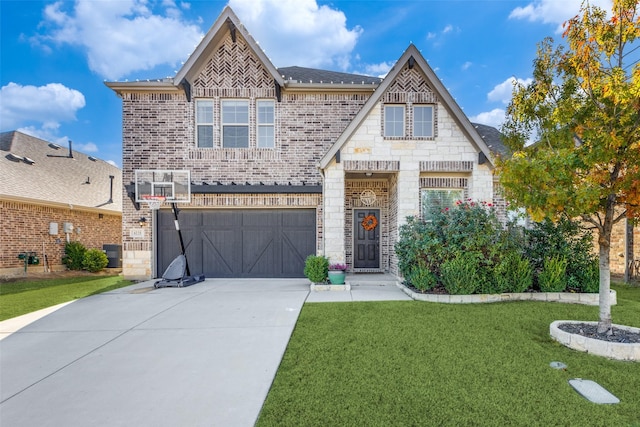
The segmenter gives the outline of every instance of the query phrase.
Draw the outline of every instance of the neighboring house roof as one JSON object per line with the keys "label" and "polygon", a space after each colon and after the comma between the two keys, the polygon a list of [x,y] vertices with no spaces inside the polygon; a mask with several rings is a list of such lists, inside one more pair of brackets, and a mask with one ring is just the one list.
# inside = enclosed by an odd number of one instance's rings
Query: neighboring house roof
{"label": "neighboring house roof", "polygon": [[[0,133],[0,199],[11,200],[65,207],[76,209],[122,213],[122,174],[120,169],[104,161],[70,149],[15,131]],[[69,156],[70,151],[73,157]]]}
{"label": "neighboring house roof", "polygon": [[494,127],[482,124],[476,123],[472,123],[491,151],[493,153],[494,157],[499,156],[510,156],[510,150],[504,144],[502,140],[502,134],[499,130]]}
{"label": "neighboring house roof", "polygon": [[320,161],[319,167],[324,170],[336,154],[355,132],[402,70],[405,64],[411,61],[410,66],[419,67],[424,73],[428,84],[433,90],[449,113],[457,122],[463,132],[479,152],[483,153],[492,167],[494,163],[492,155],[487,145],[454,99],[428,64],[415,45],[410,44],[400,58],[389,72],[372,96],[368,100],[360,111],[347,127],[343,133]]}

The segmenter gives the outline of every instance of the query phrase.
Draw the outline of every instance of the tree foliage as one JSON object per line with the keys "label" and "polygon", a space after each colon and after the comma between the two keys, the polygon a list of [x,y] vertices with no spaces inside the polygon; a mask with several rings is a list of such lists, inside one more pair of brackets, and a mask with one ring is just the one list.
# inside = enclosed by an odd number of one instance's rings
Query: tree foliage
{"label": "tree foliage", "polygon": [[597,231],[599,250],[600,284],[600,331],[611,329],[609,298],[609,250],[612,226],[625,217],[632,219],[640,219],[640,62],[640,20],[638,0],[614,0],[610,16],[603,10],[584,1],[579,14],[565,23],[564,44],[556,45],[552,39],[545,39],[539,46],[533,69],[533,80],[529,85],[515,84],[512,100],[507,109],[507,119],[502,129],[506,145],[512,150],[512,157],[499,162],[499,171],[506,198],[516,205],[525,207],[533,219],[568,217],[582,219],[587,226]]}

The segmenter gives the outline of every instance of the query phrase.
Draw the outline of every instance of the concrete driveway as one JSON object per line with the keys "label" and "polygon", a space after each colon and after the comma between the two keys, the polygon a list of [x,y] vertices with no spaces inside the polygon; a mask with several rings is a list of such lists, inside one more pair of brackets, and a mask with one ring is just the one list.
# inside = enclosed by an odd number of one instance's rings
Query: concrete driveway
{"label": "concrete driveway", "polygon": [[29,325],[0,342],[0,423],[2,427],[33,426],[250,426],[255,423],[309,290],[308,282],[303,279],[268,280],[209,280],[187,288],[152,289],[147,282],[79,300]]}
{"label": "concrete driveway", "polygon": [[154,289],[151,281],[78,300],[18,330],[0,341],[0,427],[33,426],[137,426],[254,426],[281,360],[303,304],[307,301],[409,300],[407,296],[392,283],[379,283],[379,275],[375,280],[356,283],[350,292],[310,292],[307,279],[210,279],[190,287]]}

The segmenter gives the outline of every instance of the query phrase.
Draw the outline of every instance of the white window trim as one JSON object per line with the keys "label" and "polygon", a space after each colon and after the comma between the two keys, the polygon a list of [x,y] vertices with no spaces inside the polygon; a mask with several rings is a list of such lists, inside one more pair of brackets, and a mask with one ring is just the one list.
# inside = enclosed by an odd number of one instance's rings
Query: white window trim
{"label": "white window trim", "polygon": [[[404,138],[406,135],[406,118],[407,108],[406,104],[384,104],[384,138]],[[403,112],[402,117],[402,135],[388,135],[387,132],[388,131],[387,120],[388,115],[387,112],[387,108],[402,108]]]}
{"label": "white window trim", "polygon": [[[251,144],[251,137],[250,132],[251,128],[250,124],[251,120],[251,104],[249,99],[235,98],[225,98],[220,100],[220,144],[222,148],[231,149],[245,149],[250,148]],[[247,138],[248,138],[246,147],[226,147],[224,143],[224,126],[247,126]],[[224,102],[241,102],[246,103],[247,107],[247,123],[224,123]]]}
{"label": "white window trim", "polygon": [[[200,98],[195,100],[195,135],[196,147],[201,148],[215,148],[215,139],[213,136],[215,133],[215,104],[213,98]],[[198,126],[211,126],[212,132],[212,143],[211,147],[204,147],[200,145],[198,130]],[[198,104],[202,102],[207,102],[211,104],[211,122],[200,122],[198,119]]]}
{"label": "white window trim", "polygon": [[[257,99],[255,105],[255,112],[256,140],[256,147],[259,148],[269,149],[270,148],[275,148],[275,130],[276,114],[275,101],[272,99],[268,99]],[[273,113],[273,122],[260,123],[260,103],[268,103],[272,107]],[[266,127],[272,128],[273,132],[272,133],[273,137],[271,141],[271,145],[267,147],[260,147],[260,134],[259,129],[263,127],[268,128]]]}
{"label": "white window trim", "polygon": [[[412,106],[413,122],[412,137],[417,138],[435,138],[435,106],[432,104],[415,104]],[[416,135],[416,123],[417,123],[415,114],[416,108],[431,108],[431,121],[430,119],[431,127],[431,135]]]}

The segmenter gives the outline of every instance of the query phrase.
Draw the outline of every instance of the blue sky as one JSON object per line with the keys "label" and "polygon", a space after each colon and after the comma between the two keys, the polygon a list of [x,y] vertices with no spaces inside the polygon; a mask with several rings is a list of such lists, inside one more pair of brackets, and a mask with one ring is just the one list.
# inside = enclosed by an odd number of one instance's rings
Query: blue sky
{"label": "blue sky", "polygon": [[[276,67],[302,66],[377,76],[384,75],[410,44],[414,43],[471,120],[499,127],[504,118],[504,110],[510,98],[512,79],[530,80],[537,43],[548,36],[561,40],[561,24],[578,12],[581,0],[433,0],[411,1],[377,0],[241,0],[219,1],[130,0],[26,1],[0,0],[0,131],[18,130],[49,141],[65,144],[71,138],[76,149],[121,166],[121,104],[119,98],[102,82],[161,78],[175,75],[226,5],[230,5]],[[592,4],[610,9],[611,0],[593,0]]]}

